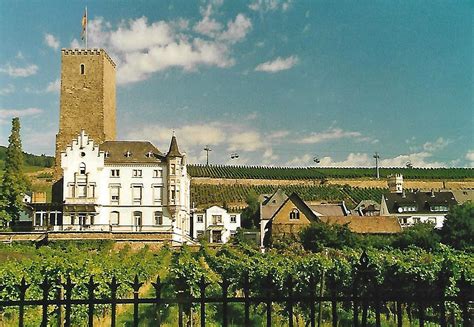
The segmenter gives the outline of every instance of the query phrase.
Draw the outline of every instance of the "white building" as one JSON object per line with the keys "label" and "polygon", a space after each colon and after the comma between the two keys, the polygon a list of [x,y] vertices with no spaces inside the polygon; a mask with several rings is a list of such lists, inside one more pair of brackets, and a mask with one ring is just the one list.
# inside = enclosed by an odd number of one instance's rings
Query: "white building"
{"label": "white building", "polygon": [[202,212],[197,212],[193,213],[193,238],[196,239],[204,236],[211,243],[227,243],[232,235],[234,235],[241,226],[241,220],[240,213],[227,212],[227,210],[218,206],[213,206]]}
{"label": "white building", "polygon": [[98,145],[83,131],[61,154],[61,167],[63,171],[63,209],[62,230],[83,231],[142,232],[160,231],[172,233],[174,242],[182,243],[190,239],[190,178],[186,170],[186,155],[179,152],[176,137],[173,135],[168,153],[164,155],[148,141],[107,141]]}
{"label": "white building", "polygon": [[448,191],[436,191],[405,190],[403,187],[403,176],[399,174],[388,177],[388,181],[390,193],[382,196],[380,208],[380,215],[393,215],[397,217],[402,227],[408,227],[418,223],[431,223],[438,229],[442,228],[445,219],[450,207],[458,204],[452,192]]}

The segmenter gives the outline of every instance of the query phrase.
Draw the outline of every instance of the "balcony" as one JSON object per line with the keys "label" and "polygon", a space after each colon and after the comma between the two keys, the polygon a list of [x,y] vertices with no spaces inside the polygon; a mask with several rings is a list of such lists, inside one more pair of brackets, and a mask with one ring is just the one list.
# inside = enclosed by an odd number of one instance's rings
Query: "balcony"
{"label": "balcony", "polygon": [[97,198],[95,197],[66,197],[65,202],[65,204],[94,204],[97,202]]}

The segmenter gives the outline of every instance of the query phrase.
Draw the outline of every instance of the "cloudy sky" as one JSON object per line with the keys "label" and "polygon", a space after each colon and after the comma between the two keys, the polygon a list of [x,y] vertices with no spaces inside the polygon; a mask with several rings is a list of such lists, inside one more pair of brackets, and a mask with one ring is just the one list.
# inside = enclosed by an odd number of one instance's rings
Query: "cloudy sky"
{"label": "cloudy sky", "polygon": [[[205,145],[211,146],[210,163],[314,166],[313,157],[321,158],[320,166],[373,166],[373,153],[378,151],[383,166],[404,166],[408,160],[416,167],[474,166],[473,121],[473,5],[468,1],[342,1],[252,0],[247,2],[226,0],[202,1],[136,1],[0,1],[0,144],[7,144],[12,116],[21,116],[24,149],[30,152],[53,154],[55,134],[58,128],[59,98],[60,48],[83,47],[80,39],[81,19],[86,4],[89,12],[89,46],[105,48],[117,64],[117,125],[119,139],[150,140],[166,153],[172,131],[176,131],[178,141],[193,163],[205,163]],[[238,153],[239,159],[231,159],[231,153]]]}

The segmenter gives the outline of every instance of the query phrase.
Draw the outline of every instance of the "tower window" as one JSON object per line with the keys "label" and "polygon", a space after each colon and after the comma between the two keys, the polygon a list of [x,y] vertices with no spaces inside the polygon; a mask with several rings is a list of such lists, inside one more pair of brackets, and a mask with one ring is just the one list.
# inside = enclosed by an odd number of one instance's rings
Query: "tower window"
{"label": "tower window", "polygon": [[86,167],[85,163],[80,163],[79,168],[79,173],[82,175],[86,174]]}
{"label": "tower window", "polygon": [[80,71],[81,75],[84,75],[85,73],[85,66],[86,65],[82,64],[80,66]]}

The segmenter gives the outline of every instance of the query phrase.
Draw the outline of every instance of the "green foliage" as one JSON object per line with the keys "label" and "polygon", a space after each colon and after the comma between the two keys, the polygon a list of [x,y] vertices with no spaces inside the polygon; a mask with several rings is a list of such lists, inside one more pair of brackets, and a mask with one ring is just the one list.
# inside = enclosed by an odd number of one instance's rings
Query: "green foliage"
{"label": "green foliage", "polygon": [[401,249],[405,249],[414,246],[430,251],[439,249],[440,238],[437,232],[434,228],[434,224],[430,223],[419,223],[404,229],[402,233],[397,237],[395,239],[392,244],[393,247]]}
{"label": "green foliage", "polygon": [[[187,170],[192,177],[226,178],[231,179],[269,179],[292,180],[319,180],[322,182],[329,178],[375,178],[375,168],[326,168],[304,167],[295,168],[285,167],[245,166],[204,165],[188,165]],[[407,179],[457,179],[474,178],[474,169],[470,168],[405,168],[396,167],[392,168],[380,168],[380,177],[385,178],[389,175],[397,173],[401,173]]]}
{"label": "green foliage", "polygon": [[474,203],[470,202],[465,202],[467,203],[457,206],[453,206],[450,210],[444,222],[443,228],[441,230],[442,242],[457,249],[474,251]]}
{"label": "green foliage", "polygon": [[23,155],[20,136],[20,123],[19,118],[12,118],[12,127],[9,139],[9,145],[6,151],[4,174],[3,173],[0,189],[0,217],[1,223],[4,227],[11,221],[19,219],[20,213],[23,208],[22,196],[28,189],[30,185],[26,177],[23,172]]}
{"label": "green foliage", "polygon": [[[45,155],[46,154],[36,155],[24,152],[23,153],[24,162],[25,166],[46,167],[52,167],[54,164],[54,157]],[[4,146],[0,146],[0,166],[3,161],[5,161],[7,149],[8,148]]]}
{"label": "green foliage", "polygon": [[251,189],[246,197],[246,201],[247,207],[243,211],[241,215],[241,224],[243,228],[248,228],[258,227],[260,218],[259,213],[259,201],[258,196],[255,190]]}
{"label": "green foliage", "polygon": [[288,195],[294,192],[298,194],[305,201],[319,200],[323,201],[336,202],[345,201],[350,206],[354,206],[362,200],[372,200],[380,202],[383,193],[387,193],[389,189],[381,188],[360,188],[347,186],[327,185],[304,186],[302,185],[284,185],[280,186],[272,185],[221,185],[191,184],[191,201],[203,205],[220,205],[225,202],[230,208],[233,204],[247,202],[250,193],[261,194],[272,194],[279,188],[283,189]]}
{"label": "green foliage", "polygon": [[353,233],[352,233],[347,225],[336,225],[338,224],[331,225],[320,222],[314,222],[300,232],[300,238],[303,246],[307,251],[319,252],[326,248],[341,249],[345,247],[354,247],[357,243],[357,236]]}

